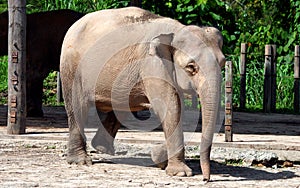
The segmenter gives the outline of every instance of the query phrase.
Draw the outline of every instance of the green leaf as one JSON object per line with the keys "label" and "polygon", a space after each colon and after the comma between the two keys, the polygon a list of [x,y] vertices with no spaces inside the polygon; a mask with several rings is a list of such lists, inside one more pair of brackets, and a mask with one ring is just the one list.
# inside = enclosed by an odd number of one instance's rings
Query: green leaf
{"label": "green leaf", "polygon": [[208,13],[211,15],[214,20],[220,20],[223,18],[221,16],[212,12]]}
{"label": "green leaf", "polygon": [[230,38],[231,42],[232,41],[236,40],[236,36],[235,35],[231,35]]}
{"label": "green leaf", "polygon": [[207,4],[207,1],[209,0],[197,0],[197,4]]}

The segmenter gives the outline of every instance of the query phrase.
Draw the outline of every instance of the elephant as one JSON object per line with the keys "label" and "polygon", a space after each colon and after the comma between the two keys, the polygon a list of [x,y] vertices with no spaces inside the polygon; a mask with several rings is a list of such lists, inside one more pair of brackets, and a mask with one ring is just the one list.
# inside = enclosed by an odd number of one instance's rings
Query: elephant
{"label": "elephant", "polygon": [[[59,62],[61,47],[64,36],[70,26],[76,21],[83,16],[83,14],[70,10],[58,10],[54,11],[44,12],[29,14],[27,16],[27,30],[26,63],[27,61],[26,68],[27,70],[26,75],[27,79],[26,84],[26,96],[27,116],[32,117],[39,117],[43,116],[42,104],[43,86],[43,81],[52,70],[59,71]],[[7,55],[8,51],[8,12],[5,12],[0,15],[0,56]]]}
{"label": "elephant", "polygon": [[[218,111],[220,107],[221,83],[221,69],[225,63],[225,58],[222,52],[223,39],[220,31],[213,27],[200,27],[192,25],[186,26],[173,19],[159,16],[148,11],[134,7],[129,7],[118,9],[111,9],[93,12],[86,15],[72,25],[68,31],[64,39],[61,52],[60,67],[64,101],[68,118],[69,132],[67,162],[71,164],[92,164],[92,160],[88,155],[86,149],[86,138],[83,130],[89,121],[88,114],[90,109],[94,109],[100,113],[105,112],[108,116],[102,121],[97,121],[100,125],[92,141],[92,146],[97,150],[108,153],[114,153],[112,144],[123,118],[122,113],[151,109],[157,115],[161,122],[165,137],[165,145],[154,152],[167,154],[166,173],[171,176],[192,176],[192,170],[186,165],[184,155],[184,140],[181,122],[182,102],[180,95],[182,91],[178,88],[194,89],[200,98],[202,118],[202,133],[200,155],[200,164],[202,169],[204,181],[210,181],[210,154],[213,136],[216,124]],[[154,157],[154,161],[160,160]]]}

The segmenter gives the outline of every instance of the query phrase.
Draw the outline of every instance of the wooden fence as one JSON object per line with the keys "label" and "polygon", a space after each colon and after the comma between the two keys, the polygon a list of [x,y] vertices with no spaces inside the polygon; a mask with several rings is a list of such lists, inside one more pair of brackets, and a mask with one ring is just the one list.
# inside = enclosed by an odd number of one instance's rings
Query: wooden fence
{"label": "wooden fence", "polygon": [[[277,89],[276,80],[276,45],[266,45],[265,48],[264,76],[264,84],[263,89],[264,93],[263,98],[263,111],[267,113],[275,112],[276,108],[276,87]],[[240,73],[240,108],[245,110],[246,98],[246,79],[247,49],[247,45],[244,43],[241,44]],[[299,111],[299,88],[300,84],[299,83],[300,79],[299,54],[299,45],[295,45],[294,68],[294,111],[298,113]]]}

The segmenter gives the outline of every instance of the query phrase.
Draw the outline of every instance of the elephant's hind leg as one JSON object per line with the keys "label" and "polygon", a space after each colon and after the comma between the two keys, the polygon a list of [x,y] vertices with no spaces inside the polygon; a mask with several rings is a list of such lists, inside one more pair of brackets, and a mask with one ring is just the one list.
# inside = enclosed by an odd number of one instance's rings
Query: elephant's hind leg
{"label": "elephant's hind leg", "polygon": [[[92,163],[92,162],[91,158],[87,155],[86,148],[86,144],[84,139],[80,133],[80,131],[75,131],[77,130],[73,129],[72,133],[70,133],[69,143],[68,150],[67,162],[70,164],[77,164],[82,165],[86,164],[87,165],[91,165]],[[77,127],[76,129],[78,130]]]}
{"label": "elephant's hind leg", "polygon": [[91,158],[87,155],[86,146],[86,138],[84,134],[84,127],[87,123],[88,103],[82,102],[83,100],[82,101],[77,98],[74,99],[72,104],[69,100],[69,98],[66,98],[65,103],[66,101],[66,110],[68,115],[69,135],[68,151],[67,162],[71,164],[84,164],[89,165],[93,164]]}
{"label": "elephant's hind leg", "polygon": [[74,116],[69,116],[69,123],[70,127],[68,149],[67,161],[69,164],[90,165],[92,164],[92,162],[91,158],[87,155],[86,148],[86,143],[83,131],[80,130],[79,126],[76,126]]}
{"label": "elephant's hind leg", "polygon": [[[113,111],[107,113],[107,116],[103,122],[102,120],[102,124],[104,125],[100,125],[96,134],[92,140],[92,145],[98,152],[105,153],[112,155],[115,153],[114,146],[113,147],[114,139],[115,137],[117,132],[120,127],[121,124],[120,123],[116,117]],[[100,112],[98,112],[98,116],[100,116]]]}

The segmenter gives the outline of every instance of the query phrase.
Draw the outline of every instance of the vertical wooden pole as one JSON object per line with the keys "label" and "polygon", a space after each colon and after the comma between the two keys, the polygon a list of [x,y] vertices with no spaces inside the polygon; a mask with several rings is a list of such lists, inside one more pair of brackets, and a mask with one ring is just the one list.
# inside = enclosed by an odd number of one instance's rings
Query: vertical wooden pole
{"label": "vertical wooden pole", "polygon": [[299,45],[296,45],[295,47],[294,64],[294,110],[297,114],[299,111],[299,99],[300,95],[299,94],[300,78],[300,68],[299,64],[300,54],[300,50]]}
{"label": "vertical wooden pole", "polygon": [[246,61],[247,45],[246,43],[242,43],[241,46],[240,63],[240,107],[241,109],[245,109],[246,99]]}
{"label": "vertical wooden pole", "polygon": [[224,122],[225,128],[225,141],[227,142],[231,142],[233,141],[232,122],[232,96],[233,92],[232,85],[232,63],[231,61],[227,61],[225,65],[225,124]]}
{"label": "vertical wooden pole", "polygon": [[264,90],[263,107],[263,111],[268,113],[271,112],[271,92],[272,88],[271,83],[271,74],[272,56],[272,49],[271,45],[266,45],[265,48],[265,56],[264,73]]}
{"label": "vertical wooden pole", "polygon": [[276,91],[277,87],[276,78],[277,74],[276,73],[276,58],[277,60],[276,55],[277,55],[276,52],[276,45],[271,45],[272,60],[271,63],[271,112],[275,112],[276,110]]}
{"label": "vertical wooden pole", "polygon": [[8,113],[7,130],[8,134],[20,134],[25,133],[26,123],[26,0],[8,0],[9,21],[8,44]]}

